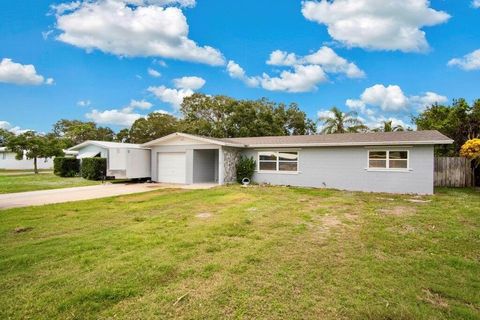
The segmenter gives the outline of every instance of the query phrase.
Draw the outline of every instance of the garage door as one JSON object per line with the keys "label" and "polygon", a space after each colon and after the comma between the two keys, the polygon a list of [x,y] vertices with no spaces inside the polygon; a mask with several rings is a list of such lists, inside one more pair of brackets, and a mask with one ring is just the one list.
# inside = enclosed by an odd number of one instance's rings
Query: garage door
{"label": "garage door", "polygon": [[186,181],[185,166],[186,168],[186,158],[185,153],[158,153],[158,182],[176,183],[180,183],[184,184]]}

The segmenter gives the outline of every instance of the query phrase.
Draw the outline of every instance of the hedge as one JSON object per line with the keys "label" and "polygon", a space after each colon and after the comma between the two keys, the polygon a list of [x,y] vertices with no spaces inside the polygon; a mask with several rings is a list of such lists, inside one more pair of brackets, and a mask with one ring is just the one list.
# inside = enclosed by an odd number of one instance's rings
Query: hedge
{"label": "hedge", "polygon": [[242,183],[243,178],[249,178],[247,179],[252,180],[253,175],[255,171],[256,166],[256,162],[253,158],[253,157],[249,158],[247,157],[241,156],[237,163],[237,173],[236,171],[237,182]]}
{"label": "hedge", "polygon": [[67,157],[55,157],[54,160],[54,174],[61,177],[72,177],[77,176],[80,172],[80,160],[75,158]]}
{"label": "hedge", "polygon": [[107,160],[106,158],[101,158],[95,157],[97,158],[86,158],[82,159],[81,170],[81,176],[86,179],[91,180],[100,180],[106,176]]}

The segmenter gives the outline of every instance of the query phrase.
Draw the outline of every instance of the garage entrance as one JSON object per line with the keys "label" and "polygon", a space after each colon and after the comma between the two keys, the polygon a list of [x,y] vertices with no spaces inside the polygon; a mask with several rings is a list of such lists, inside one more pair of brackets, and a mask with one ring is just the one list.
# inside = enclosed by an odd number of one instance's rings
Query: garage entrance
{"label": "garage entrance", "polygon": [[219,150],[215,149],[199,150],[193,150],[193,183],[218,183],[218,168]]}
{"label": "garage entrance", "polygon": [[186,156],[185,152],[173,153],[158,153],[158,182],[173,183],[186,184]]}

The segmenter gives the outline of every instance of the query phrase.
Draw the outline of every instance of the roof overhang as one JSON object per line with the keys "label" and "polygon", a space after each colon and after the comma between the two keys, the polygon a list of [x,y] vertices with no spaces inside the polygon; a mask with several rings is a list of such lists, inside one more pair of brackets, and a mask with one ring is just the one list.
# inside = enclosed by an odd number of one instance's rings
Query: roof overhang
{"label": "roof overhang", "polygon": [[68,149],[66,150],[69,151],[77,151],[85,147],[85,146],[92,145],[100,147],[106,149],[114,148],[139,149],[147,149],[149,148],[145,148],[140,145],[136,146],[132,146],[131,144],[126,144],[118,143],[114,146],[110,145],[106,145],[101,142],[102,141],[96,141],[88,140],[83,142]]}
{"label": "roof overhang", "polygon": [[431,141],[390,141],[368,142],[355,142],[333,143],[308,143],[274,144],[252,144],[246,145],[246,148],[280,148],[303,147],[338,147],[361,146],[391,146],[414,145],[429,145],[452,144],[454,140],[433,140]]}
{"label": "roof overhang", "polygon": [[242,144],[232,143],[206,137],[204,137],[183,133],[176,132],[171,134],[149,142],[145,143],[140,146],[145,147],[150,147],[160,145],[173,139],[177,137],[182,137],[201,142],[222,146],[245,148],[246,146]]}

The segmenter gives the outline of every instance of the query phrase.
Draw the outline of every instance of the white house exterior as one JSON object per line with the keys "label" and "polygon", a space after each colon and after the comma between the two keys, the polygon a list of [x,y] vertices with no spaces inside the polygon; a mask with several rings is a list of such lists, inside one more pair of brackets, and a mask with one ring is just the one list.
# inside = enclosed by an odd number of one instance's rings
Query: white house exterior
{"label": "white house exterior", "polygon": [[[16,153],[8,151],[6,147],[0,147],[0,169],[5,170],[33,170],[34,166],[34,159],[27,159],[24,151],[24,157],[20,160],[16,160]],[[37,163],[38,169],[45,170],[49,170],[53,169],[53,157],[51,158],[38,158]],[[75,156],[77,152],[71,152],[64,150],[67,156]]]}
{"label": "white house exterior", "polygon": [[111,142],[89,140],[84,142],[67,150],[78,152],[77,157],[79,159],[98,157],[107,158],[107,176],[112,176],[118,179],[126,179],[151,178],[150,149],[142,147],[138,144],[134,144]]}
{"label": "white house exterior", "polygon": [[234,182],[236,174],[236,164],[240,156],[254,157],[258,166],[253,178],[254,182],[276,185],[285,185],[309,187],[323,187],[355,191],[401,193],[432,194],[434,182],[434,144],[452,144],[452,140],[437,131],[408,131],[406,132],[371,133],[268,137],[257,137],[218,139],[179,133],[175,133],[142,145],[151,149],[151,177],[153,181],[162,182],[187,184],[208,182],[222,184]]}

